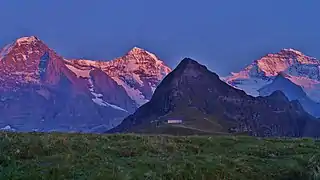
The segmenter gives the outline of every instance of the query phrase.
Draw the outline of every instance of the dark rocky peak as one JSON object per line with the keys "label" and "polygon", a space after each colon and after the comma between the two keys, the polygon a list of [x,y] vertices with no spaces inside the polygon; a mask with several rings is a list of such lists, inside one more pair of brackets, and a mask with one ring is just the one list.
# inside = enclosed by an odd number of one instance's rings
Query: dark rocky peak
{"label": "dark rocky peak", "polygon": [[220,80],[218,75],[214,73],[209,71],[206,66],[200,64],[196,61],[190,58],[184,58],[173,71],[172,74],[172,76],[179,76],[197,78],[202,78],[206,76],[207,75],[215,77],[215,80]]}
{"label": "dark rocky peak", "polygon": [[184,58],[178,65],[176,69],[181,69],[186,70],[187,68],[187,70],[202,71],[207,70],[206,66],[200,64],[196,61],[190,58]]}
{"label": "dark rocky peak", "polygon": [[161,84],[160,89],[163,87],[173,86],[180,87],[190,87],[199,86],[199,87],[203,86],[203,88],[208,89],[209,89],[209,92],[222,92],[224,91],[226,94],[230,88],[226,83],[220,80],[219,76],[215,73],[208,70],[206,66],[200,64],[196,61],[190,58],[184,58],[172,72],[172,73],[168,74],[165,78]]}

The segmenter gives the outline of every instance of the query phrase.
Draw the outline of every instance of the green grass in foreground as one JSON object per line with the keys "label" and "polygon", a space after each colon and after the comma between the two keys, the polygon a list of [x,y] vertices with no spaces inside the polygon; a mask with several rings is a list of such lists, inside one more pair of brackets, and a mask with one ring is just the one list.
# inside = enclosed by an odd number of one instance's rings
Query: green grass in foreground
{"label": "green grass in foreground", "polygon": [[68,134],[48,134],[0,133],[0,179],[12,179],[33,180],[42,179],[46,180],[55,179],[104,179],[177,179],[181,180],[196,179],[241,179],[245,180],[254,179],[265,180],[276,179],[286,179],[290,180],[299,179],[305,180],[310,179],[320,179],[320,143],[310,139],[289,140],[271,139],[260,140],[252,137],[224,137],[220,136],[208,137],[183,137],[128,135],[102,135]]}

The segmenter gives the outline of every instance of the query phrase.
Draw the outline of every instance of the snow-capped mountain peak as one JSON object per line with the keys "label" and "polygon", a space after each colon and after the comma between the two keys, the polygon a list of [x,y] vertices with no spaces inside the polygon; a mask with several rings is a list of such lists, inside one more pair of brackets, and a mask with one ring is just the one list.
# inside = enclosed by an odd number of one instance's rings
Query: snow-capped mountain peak
{"label": "snow-capped mountain peak", "polygon": [[281,50],[280,53],[293,53],[300,56],[304,56],[304,55],[301,51],[291,48],[285,48]]}
{"label": "snow-capped mountain peak", "polygon": [[137,104],[141,105],[148,101],[151,97],[156,87],[161,81],[171,70],[168,66],[165,65],[163,61],[159,59],[156,55],[143,49],[135,47],[128,52],[125,56],[121,57],[107,63],[108,68],[104,68],[108,75],[109,75],[120,85],[124,87],[131,98],[135,100]]}
{"label": "snow-capped mountain peak", "polygon": [[147,102],[151,97],[153,93],[157,86],[162,80],[171,70],[163,61],[154,54],[143,49],[138,47],[134,47],[130,50],[123,56],[110,61],[103,61],[81,60],[76,60],[66,61],[70,70],[71,70],[79,76],[84,76],[91,71],[90,67],[94,67],[100,69],[115,81],[116,81],[118,85],[123,87],[130,98],[136,102],[139,106]]}
{"label": "snow-capped mountain peak", "polygon": [[0,52],[0,76],[1,74],[0,83],[0,91],[5,90],[3,91],[9,90],[16,89],[25,85],[32,84],[46,84],[55,85],[59,83],[61,79],[67,76],[72,80],[76,77],[73,77],[69,69],[65,65],[62,57],[58,55],[55,51],[51,49],[43,42],[35,36],[31,36],[29,37],[22,37],[9,44],[3,48]]}
{"label": "snow-capped mountain peak", "polygon": [[[11,51],[20,46],[32,44],[39,42],[41,41],[37,38],[38,37],[32,36],[28,37],[22,37],[11,43],[3,47],[2,50],[0,47],[0,61],[4,59]],[[23,56],[25,60],[26,57],[27,56]]]}
{"label": "snow-capped mountain peak", "polygon": [[156,64],[156,65],[160,65],[163,64],[163,60],[162,62],[156,55],[141,48],[137,47],[134,47],[125,55],[130,57],[126,58],[125,59],[125,60],[130,61],[136,61],[138,63],[145,63],[145,61],[149,61]]}
{"label": "snow-capped mountain peak", "polygon": [[[23,58],[23,60],[27,60],[27,56],[34,53],[39,53],[39,51],[37,48],[41,47],[41,49],[49,50],[47,49],[49,49],[41,40],[34,36],[29,36],[31,37],[22,37],[9,44],[5,46],[0,51],[0,60],[4,59],[4,58],[12,52],[14,53],[12,54],[20,54]],[[34,47],[35,51],[31,50],[30,46]],[[23,51],[28,51],[26,52],[21,52]],[[18,59],[20,58],[15,58]]]}
{"label": "snow-capped mountain peak", "polygon": [[[77,85],[77,89],[81,89],[85,86],[79,82],[90,77],[90,73],[97,69],[104,73],[104,75],[98,74],[102,77],[106,76],[104,82],[110,82],[106,87],[112,84],[111,81],[113,80],[117,85],[123,88],[129,99],[123,97],[124,104],[129,107],[134,103],[139,106],[150,100],[153,93],[157,86],[162,80],[171,70],[162,60],[154,54],[138,47],[134,47],[123,56],[110,61],[78,60],[67,60],[58,55],[38,38],[34,36],[28,37],[21,37],[1,50],[0,55],[1,60],[0,67],[1,71],[0,74],[3,78],[3,82],[0,87],[3,86],[3,89],[11,89],[18,86],[15,84],[27,84],[31,82],[35,84],[49,83],[53,85],[58,83],[62,77],[66,75],[70,81]],[[112,85],[116,89],[120,88]],[[112,80],[107,79],[109,76]]]}
{"label": "snow-capped mountain peak", "polygon": [[303,53],[297,50],[290,48],[288,49],[282,49],[280,52],[276,53],[267,54],[267,55],[257,60],[256,60],[251,64],[239,72],[237,73],[231,73],[232,77],[226,78],[230,80],[242,78],[257,77],[272,77],[276,76],[279,72],[288,71],[293,66],[302,66],[306,65],[310,67],[314,65],[319,67],[320,63],[317,59],[316,59],[303,54]]}
{"label": "snow-capped mountain peak", "polygon": [[249,94],[254,96],[258,96],[260,94],[256,91],[264,86],[265,86],[273,81],[278,74],[282,72],[289,76],[284,76],[297,85],[302,87],[305,92],[307,93],[310,98],[316,101],[320,101],[320,61],[313,57],[308,56],[297,50],[290,48],[280,50],[278,53],[270,53],[255,61],[244,69],[237,73],[231,73],[231,75],[225,78],[224,78],[227,83],[237,88],[241,89],[245,91]]}
{"label": "snow-capped mountain peak", "polygon": [[147,51],[139,47],[136,46],[132,48],[128,53],[129,54],[137,54],[146,52]]}
{"label": "snow-capped mountain peak", "polygon": [[290,66],[294,65],[313,64],[319,64],[319,61],[312,57],[310,57],[297,50],[290,48],[288,49],[283,49],[279,52],[278,53],[268,54],[260,59],[255,61],[253,64],[255,64],[259,70],[263,72],[266,76],[276,76],[279,72],[287,70]]}
{"label": "snow-capped mountain peak", "polygon": [[34,43],[40,41],[36,36],[25,36],[27,37],[22,37],[16,40],[16,43],[20,45],[23,44],[29,44]]}

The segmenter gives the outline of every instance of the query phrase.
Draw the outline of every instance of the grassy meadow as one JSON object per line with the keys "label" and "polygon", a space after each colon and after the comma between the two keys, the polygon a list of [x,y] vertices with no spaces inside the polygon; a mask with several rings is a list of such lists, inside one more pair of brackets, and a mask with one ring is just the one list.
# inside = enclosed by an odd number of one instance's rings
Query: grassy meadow
{"label": "grassy meadow", "polygon": [[182,180],[197,179],[202,180],[220,180],[224,179],[247,180],[253,179],[266,180],[274,179],[289,180],[299,179],[303,180],[314,179],[320,179],[320,142],[310,139],[264,139],[242,136],[190,136],[184,137],[180,136],[132,135],[134,134],[120,135],[67,134],[53,133],[11,133],[1,132],[0,137],[0,179],[7,180],[11,179],[32,180],[70,179],[91,180],[104,180],[108,179],[123,180],[135,179],[140,180],[146,179],[153,180],[163,179]]}

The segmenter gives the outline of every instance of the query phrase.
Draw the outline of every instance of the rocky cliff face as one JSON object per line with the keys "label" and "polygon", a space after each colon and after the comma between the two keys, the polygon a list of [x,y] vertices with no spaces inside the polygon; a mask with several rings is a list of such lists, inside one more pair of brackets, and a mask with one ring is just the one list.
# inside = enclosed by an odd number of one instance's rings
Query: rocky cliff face
{"label": "rocky cliff face", "polygon": [[[208,71],[206,67],[197,63],[196,61],[186,58],[163,80],[156,90],[151,100],[140,108],[132,115],[125,119],[120,125],[108,132],[151,132],[160,129],[174,128],[179,129],[197,130],[197,133],[220,133],[243,132],[256,136],[291,136],[295,137],[304,136],[318,136],[320,133],[310,127],[319,127],[320,123],[306,112],[297,101],[290,102],[282,92],[276,91],[269,96],[265,97],[254,97],[246,95],[245,92],[236,89],[221,81],[215,73]],[[180,118],[183,122],[182,124],[174,125],[167,124],[166,121],[173,118],[174,119]],[[184,116],[192,111],[193,116]]]}

